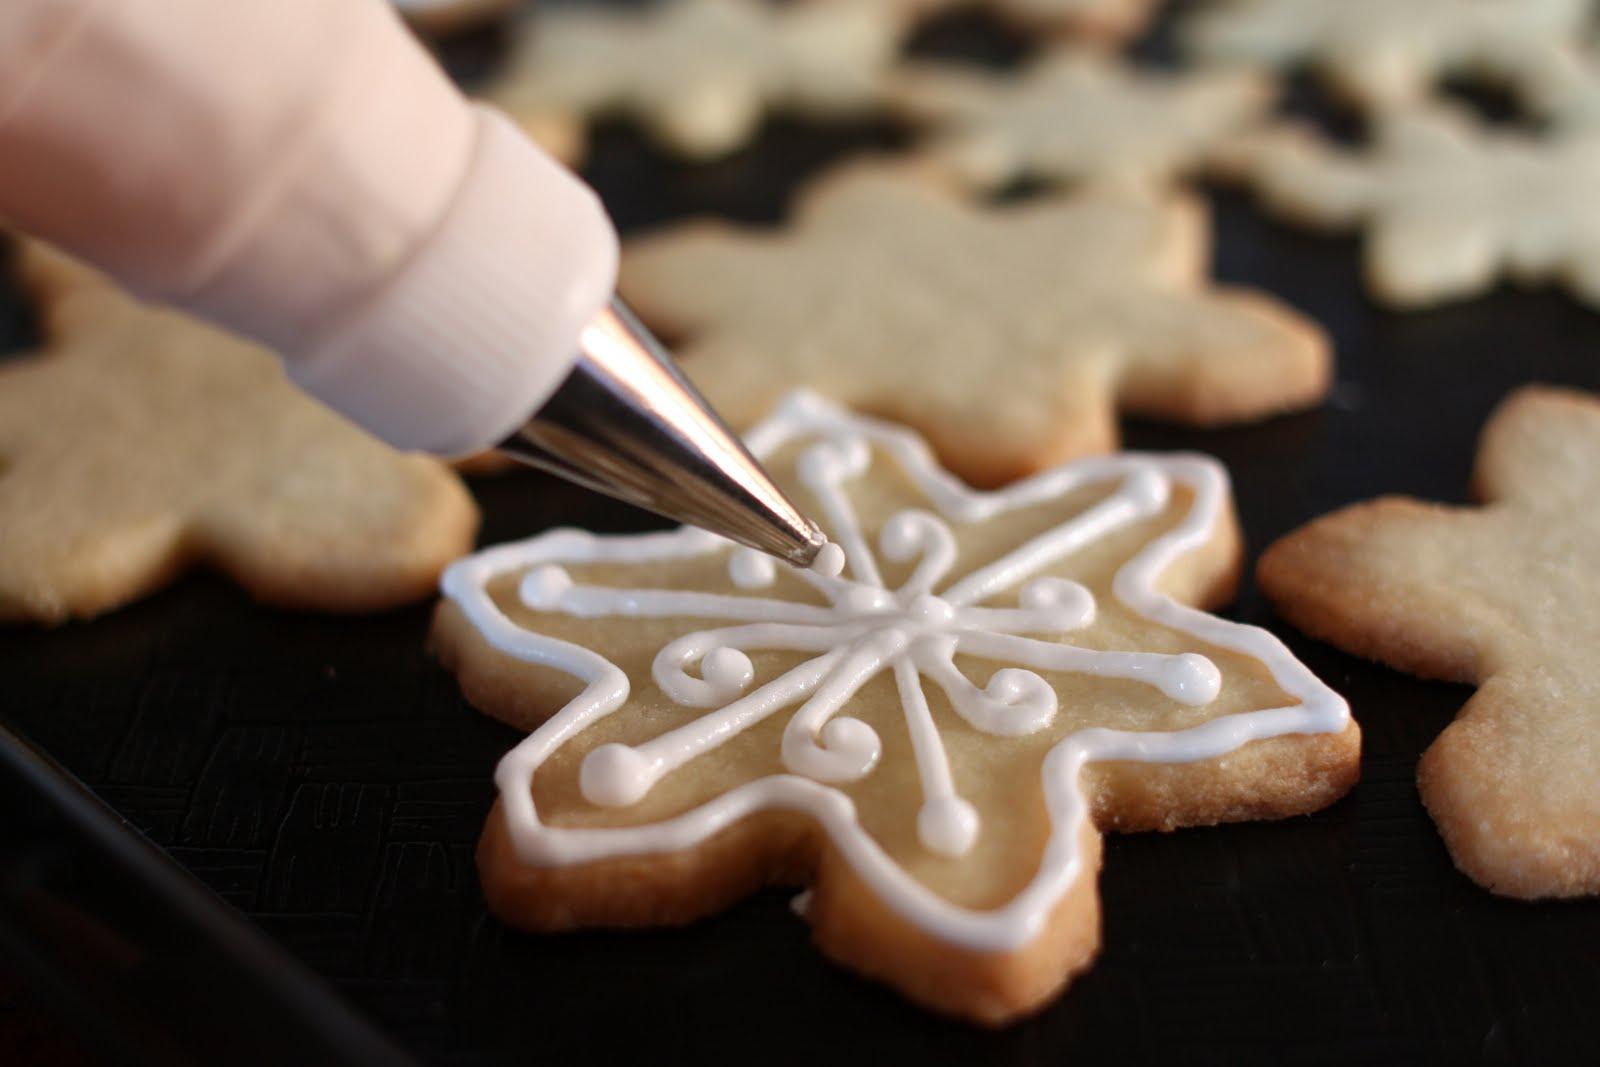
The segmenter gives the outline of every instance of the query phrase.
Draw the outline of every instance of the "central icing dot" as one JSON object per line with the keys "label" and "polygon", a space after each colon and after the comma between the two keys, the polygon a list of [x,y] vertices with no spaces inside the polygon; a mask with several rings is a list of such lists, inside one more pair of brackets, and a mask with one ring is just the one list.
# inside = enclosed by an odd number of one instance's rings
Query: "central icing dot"
{"label": "central icing dot", "polygon": [[945,600],[936,596],[925,594],[914,599],[908,609],[909,616],[916,622],[933,625],[946,625],[955,618],[955,608]]}

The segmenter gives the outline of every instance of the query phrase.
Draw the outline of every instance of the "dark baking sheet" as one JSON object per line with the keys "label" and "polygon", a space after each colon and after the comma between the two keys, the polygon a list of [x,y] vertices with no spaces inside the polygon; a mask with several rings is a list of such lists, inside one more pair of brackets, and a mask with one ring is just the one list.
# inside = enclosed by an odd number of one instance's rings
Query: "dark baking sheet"
{"label": "dark baking sheet", "polygon": [[[1415,794],[1414,762],[1471,691],[1412,680],[1304,640],[1278,622],[1247,584],[1234,616],[1273,628],[1324,678],[1348,696],[1366,733],[1362,784],[1338,806],[1301,820],[1108,839],[1102,881],[1105,947],[1097,965],[1039,1018],[996,1034],[942,1021],[823,961],[781,892],[770,893],[685,930],[530,937],[507,931],[485,913],[471,859],[495,760],[518,736],[474,712],[423,650],[427,605],[375,618],[333,619],[265,611],[216,578],[198,576],[94,624],[0,632],[4,715],[220,896],[326,979],[398,1043],[429,1063],[490,1064],[584,1059],[863,1062],[891,1057],[1027,1063],[1176,1060],[1593,1062],[1594,1007],[1600,988],[1600,903],[1530,905],[1494,899],[1455,872]],[[1262,286],[1323,321],[1337,340],[1340,387],[1322,410],[1211,434],[1132,422],[1125,431],[1133,447],[1210,451],[1230,466],[1252,554],[1278,534],[1335,506],[1387,492],[1461,501],[1480,423],[1506,390],[1533,379],[1600,389],[1600,317],[1551,292],[1506,292],[1438,311],[1395,315],[1376,309],[1359,291],[1357,242],[1311,237],[1269,223],[1239,195],[1215,191],[1218,277]],[[599,131],[588,171],[626,229],[703,209],[772,220],[799,179],[847,151],[895,144],[902,134],[888,126],[829,128],[774,122],[754,147],[723,163],[691,170],[666,162],[622,127]],[[640,515],[537,475],[524,472],[475,481],[488,543],[560,523],[617,531],[649,524]],[[1017,42],[969,18],[924,33],[920,47],[1010,57]],[[27,313],[8,295],[0,318],[13,345],[27,338]],[[495,42],[479,38],[455,46],[459,69],[479,68]]]}

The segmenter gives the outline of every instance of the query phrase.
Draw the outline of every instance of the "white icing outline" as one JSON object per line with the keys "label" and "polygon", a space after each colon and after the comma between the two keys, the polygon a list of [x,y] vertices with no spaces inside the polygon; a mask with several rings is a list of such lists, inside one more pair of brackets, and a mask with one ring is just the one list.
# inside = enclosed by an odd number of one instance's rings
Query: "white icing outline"
{"label": "white icing outline", "polygon": [[[624,705],[630,681],[610,660],[581,646],[519,628],[492,602],[487,585],[499,575],[552,563],[665,561],[728,551],[728,541],[691,527],[651,534],[601,536],[567,528],[476,553],[449,567],[441,588],[493,648],[518,659],[559,669],[587,683],[584,691],[504,757],[494,774],[518,859],[535,866],[561,866],[690,848],[754,812],[790,810],[814,817],[859,877],[901,918],[956,946],[986,952],[1014,951],[1034,939],[1082,870],[1077,842],[1089,812],[1078,782],[1082,766],[1093,761],[1185,763],[1225,755],[1250,742],[1291,734],[1338,733],[1351,721],[1345,701],[1315,677],[1271,633],[1192,609],[1155,590],[1155,582],[1172,562],[1205,543],[1227,504],[1228,482],[1224,469],[1211,458],[1191,454],[1106,456],[1064,465],[994,492],[974,491],[940,468],[922,440],[905,429],[854,415],[809,392],[792,393],[747,439],[758,458],[798,438],[816,434],[847,446],[869,442],[885,450],[945,517],[972,522],[1059,496],[1081,486],[1121,479],[1135,494],[1166,490],[1177,481],[1195,494],[1188,515],[1121,566],[1113,579],[1113,596],[1145,619],[1261,661],[1278,686],[1301,703],[1229,715],[1181,731],[1149,732],[1087,728],[1064,737],[1045,755],[1041,775],[1052,830],[1033,879],[1006,905],[984,912],[955,905],[913,879],[855,822],[853,801],[836,789],[793,773],[752,781],[675,818],[648,826],[580,829],[548,827],[540,823],[532,798],[532,776],[549,755],[595,721]],[[915,722],[908,701],[908,723],[921,766],[930,738]],[[925,805],[962,803],[952,790],[925,790]],[[993,563],[951,585],[982,587]],[[824,591],[838,578],[794,571]],[[861,545],[842,544],[856,567]],[[828,654],[848,655],[849,644]]]}

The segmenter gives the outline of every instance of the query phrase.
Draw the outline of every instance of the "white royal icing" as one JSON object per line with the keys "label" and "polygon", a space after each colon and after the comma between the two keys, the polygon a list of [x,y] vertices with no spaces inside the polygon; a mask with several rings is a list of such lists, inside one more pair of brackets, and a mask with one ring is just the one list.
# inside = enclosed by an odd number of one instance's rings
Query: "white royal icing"
{"label": "white royal icing", "polygon": [[[790,571],[823,594],[824,606],[753,595],[586,586],[573,581],[563,564],[656,562],[726,553],[729,578],[738,590],[761,590],[776,580],[778,563],[698,529],[604,537],[566,528],[466,557],[447,570],[442,589],[494,648],[517,659],[558,668],[588,683],[584,691],[504,758],[495,775],[519,858],[542,867],[685,849],[757,810],[804,811],[819,822],[860,876],[903,918],[952,943],[983,951],[1012,950],[1030,941],[1082,870],[1077,841],[1089,809],[1077,781],[1085,763],[1104,760],[1181,763],[1221,756],[1257,739],[1344,730],[1349,708],[1269,633],[1185,607],[1155,589],[1155,581],[1172,562],[1207,541],[1226,504],[1228,486],[1222,467],[1205,457],[1119,455],[1073,462],[995,492],[975,492],[941,469],[920,439],[907,431],[848,413],[811,393],[793,393],[748,439],[756,457],[799,444],[797,471],[834,539],[827,562]],[[874,728],[841,712],[866,681],[890,670],[900,695],[923,797],[916,828],[922,845],[948,857],[966,854],[982,831],[978,812],[958,791],[923,689],[924,678],[942,689],[955,712],[976,730],[1011,737],[1048,727],[1057,712],[1057,694],[1036,671],[1063,671],[1138,681],[1188,705],[1203,706],[1219,694],[1221,674],[1206,656],[1093,650],[1063,643],[1058,636],[1085,627],[1095,619],[1095,598],[1082,584],[1037,573],[1110,533],[1163,511],[1175,483],[1194,494],[1187,516],[1118,569],[1111,588],[1119,601],[1146,620],[1259,660],[1297,704],[1222,717],[1171,733],[1085,728],[1057,742],[1043,761],[1043,784],[1053,829],[1034,879],[1008,905],[983,912],[955,905],[914,880],[858,824],[851,799],[828,784],[857,780],[873,772],[883,748]],[[763,777],[661,824],[616,828],[556,828],[541,823],[532,798],[532,776],[553,751],[628,699],[628,677],[597,652],[518,627],[487,593],[493,578],[522,571],[519,596],[529,608],[579,617],[708,618],[731,624],[684,634],[660,649],[651,676],[668,699],[708,713],[641,745],[601,744],[579,766],[579,789],[591,804],[620,807],[638,803],[660,779],[775,713],[797,705],[782,734],[781,759],[789,773]],[[944,585],[958,555],[950,522],[975,523],[1096,484],[1117,486],[1097,504],[982,567]],[[913,569],[901,586],[889,590],[843,486],[870,466],[875,445],[900,466],[938,511],[908,510],[889,517],[878,534],[878,554]],[[779,649],[814,654],[776,678],[757,684],[748,651]],[[1006,664],[980,689],[953,662],[957,654]],[[1018,607],[983,606],[1015,588]]]}

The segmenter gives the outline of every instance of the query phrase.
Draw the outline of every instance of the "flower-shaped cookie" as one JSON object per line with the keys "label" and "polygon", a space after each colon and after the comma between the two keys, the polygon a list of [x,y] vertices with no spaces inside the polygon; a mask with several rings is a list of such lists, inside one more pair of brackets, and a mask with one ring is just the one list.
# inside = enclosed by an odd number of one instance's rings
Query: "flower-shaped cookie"
{"label": "flower-shaped cookie", "polygon": [[971,204],[912,173],[870,165],[848,168],[821,180],[802,200],[788,229],[776,232],[746,231],[715,222],[692,222],[635,242],[624,250],[620,290],[646,320],[680,341],[684,369],[737,428],[752,425],[791,387],[805,386],[864,410],[913,425],[932,441],[944,464],[976,484],[995,484],[1072,457],[1114,448],[1117,409],[1203,426],[1250,419],[1313,403],[1326,393],[1330,363],[1325,339],[1316,325],[1260,293],[1212,285],[1205,277],[1209,232],[1202,202],[1184,195],[1097,190],[997,207]]}
{"label": "flower-shaped cookie", "polygon": [[287,382],[271,354],[175,313],[141,305],[89,271],[35,244],[20,251],[24,281],[40,296],[45,342],[40,350],[0,365],[0,619],[54,622],[98,614],[135,599],[193,564],[218,568],[263,600],[292,607],[344,611],[381,609],[428,595],[446,562],[471,548],[477,510],[455,476],[434,460],[397,454],[306,397]]}
{"label": "flower-shaped cookie", "polygon": [[1528,898],[1600,895],[1600,671],[1594,659],[1600,636],[1595,593],[1600,587],[1600,401],[1586,394],[1536,387],[1514,393],[1491,418],[1480,443],[1474,487],[1483,507],[1456,508],[1391,497],[1353,506],[1310,523],[1272,546],[1257,569],[1261,586],[1289,621],[1313,635],[1420,676],[1476,684],[1479,690],[1423,757],[1417,773],[1421,794],[1460,869],[1496,894]]}
{"label": "flower-shaped cookie", "polygon": [[1592,0],[1215,0],[1182,27],[1188,51],[1208,61],[1286,68],[1307,64],[1316,67],[1342,95],[1357,103],[1385,109],[1415,102],[1446,76],[1481,69],[1498,70],[1519,55],[1541,45],[1569,42],[1579,36],[1592,10]]}
{"label": "flower-shaped cookie", "polygon": [[1557,281],[1586,303],[1600,304],[1600,171],[1600,135],[1548,139],[1487,128],[1460,112],[1438,107],[1388,115],[1378,121],[1372,146],[1359,150],[1342,150],[1304,128],[1285,127],[1247,136],[1229,149],[1225,167],[1247,180],[1274,210],[1294,220],[1327,229],[1363,227],[1367,232],[1365,269],[1369,288],[1383,301],[1401,307],[1421,306],[1479,294],[1505,276],[1524,284]]}
{"label": "flower-shaped cookie", "polygon": [[447,571],[433,642],[477,707],[535,731],[499,765],[500,798],[478,852],[490,906],[508,922],[533,929],[685,922],[723,907],[765,883],[810,885],[804,909],[825,952],[936,1009],[994,1024],[1038,1008],[1089,962],[1097,946],[1098,828],[1163,828],[1309,812],[1338,798],[1355,778],[1359,740],[1344,704],[1267,633],[1197,611],[1230,595],[1239,550],[1224,472],[1201,456],[1115,456],[1059,467],[995,493],[973,492],[940,470],[915,436],[799,393],[750,435],[752,449],[841,546],[849,568],[839,577],[791,569],[698,530],[615,537],[564,529],[476,554]]}
{"label": "flower-shaped cookie", "polygon": [[484,92],[487,98],[524,122],[621,114],[637,119],[664,146],[696,160],[715,158],[737,149],[753,135],[766,112],[774,110],[827,117],[865,113],[874,107],[906,24],[906,15],[887,6],[833,0],[776,7],[757,0],[668,0],[645,11],[553,10],[529,17],[505,70]]}
{"label": "flower-shaped cookie", "polygon": [[1158,186],[1200,168],[1218,143],[1237,134],[1267,113],[1274,95],[1270,80],[1254,71],[1234,70],[1171,74],[1140,70],[1097,52],[1077,48],[1050,52],[1015,74],[936,66],[909,69],[896,79],[892,97],[908,116],[932,126],[931,155],[965,183],[990,190],[1019,179],[1071,180],[1092,179]]}

